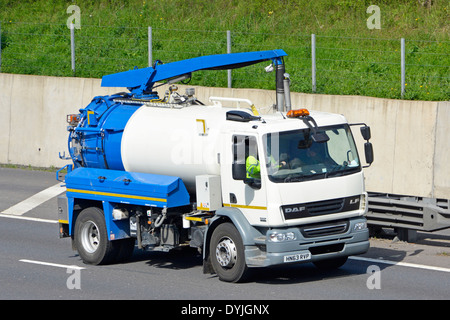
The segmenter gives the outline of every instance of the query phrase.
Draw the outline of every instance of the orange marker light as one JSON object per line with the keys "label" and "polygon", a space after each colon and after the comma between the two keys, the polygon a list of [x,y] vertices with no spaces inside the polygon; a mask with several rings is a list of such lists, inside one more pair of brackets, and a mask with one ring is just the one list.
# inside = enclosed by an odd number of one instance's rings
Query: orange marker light
{"label": "orange marker light", "polygon": [[67,115],[67,122],[72,126],[77,126],[80,120],[80,118],[79,114],[69,114],[71,115]]}
{"label": "orange marker light", "polygon": [[299,109],[295,110],[291,110],[289,112],[288,110],[287,117],[292,118],[296,118],[305,116],[309,116],[310,114],[308,110],[306,109]]}

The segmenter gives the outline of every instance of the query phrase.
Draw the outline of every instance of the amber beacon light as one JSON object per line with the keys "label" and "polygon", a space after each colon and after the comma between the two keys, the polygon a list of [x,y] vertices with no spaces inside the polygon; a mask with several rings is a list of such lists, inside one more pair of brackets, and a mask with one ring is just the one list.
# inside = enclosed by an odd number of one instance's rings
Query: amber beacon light
{"label": "amber beacon light", "polygon": [[297,118],[311,115],[307,109],[298,109],[296,110],[292,110],[288,111],[287,116],[287,117],[292,118]]}

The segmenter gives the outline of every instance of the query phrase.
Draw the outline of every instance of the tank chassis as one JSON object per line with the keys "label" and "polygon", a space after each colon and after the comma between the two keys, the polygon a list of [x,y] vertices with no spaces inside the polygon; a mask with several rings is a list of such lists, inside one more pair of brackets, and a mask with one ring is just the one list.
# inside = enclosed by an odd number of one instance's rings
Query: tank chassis
{"label": "tank chassis", "polygon": [[[164,64],[158,61],[151,67],[104,76],[101,84],[105,87],[126,87],[130,92],[96,97],[78,114],[68,115],[68,147],[72,163],[57,171],[68,168],[64,179],[67,194],[58,198],[60,237],[71,237],[73,246],[85,263],[97,265],[122,261],[131,255],[137,244],[138,249],[166,251],[185,246],[197,248],[203,255],[204,273],[216,273],[220,280],[234,282],[243,281],[251,268],[290,263],[312,262],[319,267],[338,267],[345,263],[348,256],[365,253],[369,247],[366,219],[367,203],[362,167],[350,128],[345,116],[305,110],[290,110],[289,76],[285,71],[283,50],[262,51],[206,56]],[[214,104],[206,105],[197,99],[193,88],[188,88],[183,96],[172,84],[190,78],[193,72],[201,70],[225,70],[243,67],[270,60],[275,71],[277,111],[272,114],[261,116],[248,99],[214,98]],[[370,130],[365,124],[359,124],[365,140],[366,162],[370,164],[373,160]],[[224,100],[247,102],[250,108],[226,108],[220,103]],[[171,85],[162,99],[154,89],[161,84]],[[249,171],[251,156],[258,171]]]}

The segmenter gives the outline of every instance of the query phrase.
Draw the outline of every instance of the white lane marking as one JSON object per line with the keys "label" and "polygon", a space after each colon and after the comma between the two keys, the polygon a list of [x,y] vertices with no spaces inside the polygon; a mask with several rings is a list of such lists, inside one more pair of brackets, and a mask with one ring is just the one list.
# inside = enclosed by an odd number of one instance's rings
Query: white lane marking
{"label": "white lane marking", "polygon": [[55,224],[59,222],[60,221],[54,220],[45,219],[29,217],[19,216],[4,214],[0,213],[0,217],[8,218],[13,219],[25,220],[39,222],[50,223]]}
{"label": "white lane marking", "polygon": [[68,269],[74,269],[81,270],[86,269],[86,268],[73,265],[65,265],[52,263],[39,261],[23,259],[20,259],[19,261],[27,263],[36,264],[40,265],[56,267]]}
{"label": "white lane marking", "polygon": [[446,268],[417,264],[403,262],[399,262],[387,260],[377,259],[368,258],[352,256],[348,258],[350,259],[364,261],[374,263],[379,263],[392,265],[399,266],[407,267],[437,271],[446,272],[450,272],[450,268]]}
{"label": "white lane marking", "polygon": [[6,214],[18,216],[22,216],[22,215],[54,197],[57,196],[65,191],[65,188],[62,187],[63,183],[59,183],[46,189],[32,196],[1,212],[2,214]]}

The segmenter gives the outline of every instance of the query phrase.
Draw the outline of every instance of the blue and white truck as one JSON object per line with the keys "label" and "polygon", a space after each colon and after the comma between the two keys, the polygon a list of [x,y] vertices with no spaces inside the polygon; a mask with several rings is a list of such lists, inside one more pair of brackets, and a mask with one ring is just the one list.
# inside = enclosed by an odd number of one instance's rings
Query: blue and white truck
{"label": "blue and white truck", "polygon": [[[166,251],[185,246],[195,247],[203,254],[203,272],[217,274],[220,280],[231,282],[243,281],[251,268],[284,264],[313,262],[317,267],[336,268],[346,262],[348,256],[362,254],[369,249],[369,233],[364,215],[367,211],[367,199],[361,161],[347,120],[341,115],[290,108],[289,76],[285,71],[283,49],[205,56],[164,64],[157,61],[153,67],[132,70],[102,77],[102,87],[127,87],[129,92],[97,97],[78,114],[68,115],[68,147],[72,163],[66,166],[68,172],[64,177],[66,194],[58,198],[60,237],[70,237],[84,264],[115,263],[129,257],[135,249]],[[265,61],[272,63],[265,71],[275,70],[276,104],[271,114],[260,114],[249,100],[214,96],[207,102],[197,100],[194,88],[187,88],[185,94],[179,92],[175,82],[187,80],[198,70],[225,70],[243,67]],[[369,127],[364,124],[354,124],[360,126],[365,141],[366,162],[370,165],[373,155]],[[163,85],[169,86],[162,98],[155,89]],[[223,107],[223,101],[239,102],[239,107]],[[249,173],[249,158],[253,156],[253,171]]]}

